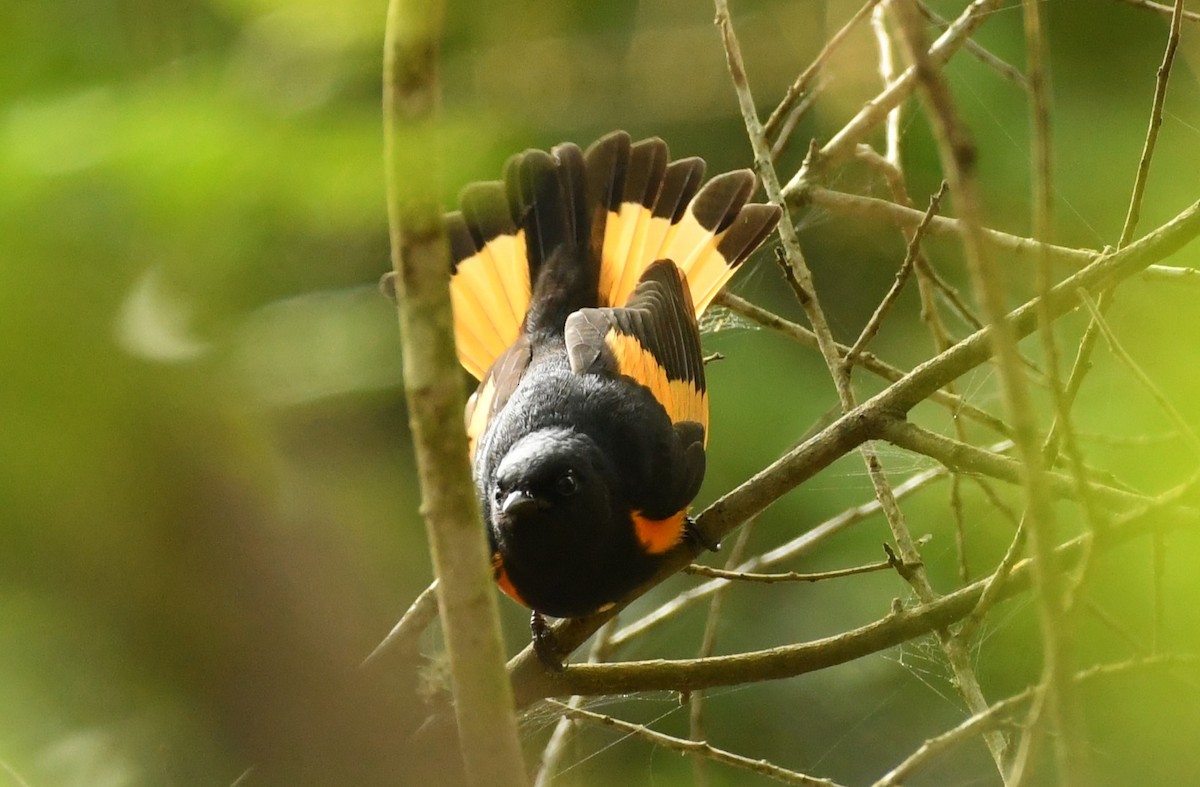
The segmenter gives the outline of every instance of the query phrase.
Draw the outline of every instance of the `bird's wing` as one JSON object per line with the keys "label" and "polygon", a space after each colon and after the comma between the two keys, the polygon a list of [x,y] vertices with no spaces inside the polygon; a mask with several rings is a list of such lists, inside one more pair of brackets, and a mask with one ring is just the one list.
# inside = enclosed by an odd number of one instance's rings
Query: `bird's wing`
{"label": "bird's wing", "polygon": [[708,426],[708,405],[699,332],[686,281],[675,263],[669,260],[661,260],[646,268],[625,307],[578,310],[568,318],[565,333],[568,355],[572,370],[580,374],[595,373],[625,376],[647,388],[663,407],[674,424],[695,423],[706,434]]}

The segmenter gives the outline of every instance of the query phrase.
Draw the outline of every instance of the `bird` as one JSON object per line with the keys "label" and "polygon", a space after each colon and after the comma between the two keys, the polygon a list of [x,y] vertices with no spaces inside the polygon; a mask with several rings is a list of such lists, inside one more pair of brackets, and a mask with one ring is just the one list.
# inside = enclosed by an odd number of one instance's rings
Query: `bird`
{"label": "bird", "polygon": [[488,537],[494,578],[503,593],[530,609],[534,648],[547,664],[559,665],[545,617],[576,618],[609,609],[653,575],[671,552],[691,539],[705,545],[687,513],[704,480],[709,423],[708,400],[698,320],[741,265],[775,228],[782,214],[778,206],[748,202],[758,183],[751,169],[723,173],[702,184],[706,163],[696,156],[672,161],[667,144],[657,137],[634,142],[625,131],[615,131],[582,150],[572,142],[516,154],[505,163],[501,180],[469,184],[459,195],[459,209],[443,216],[451,255],[450,290],[457,350],[462,366],[479,382],[464,411],[472,469]]}

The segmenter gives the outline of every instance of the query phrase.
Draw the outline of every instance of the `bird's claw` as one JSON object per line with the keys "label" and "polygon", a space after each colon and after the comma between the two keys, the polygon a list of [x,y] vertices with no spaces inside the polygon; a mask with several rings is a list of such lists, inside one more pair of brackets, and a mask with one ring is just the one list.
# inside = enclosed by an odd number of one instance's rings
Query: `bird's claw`
{"label": "bird's claw", "polygon": [[685,520],[684,529],[685,537],[693,543],[713,552],[720,551],[720,542],[711,540],[704,535],[697,526],[695,518],[688,515]]}
{"label": "bird's claw", "polygon": [[559,672],[564,669],[555,635],[546,622],[541,613],[534,611],[531,617],[530,626],[534,651],[541,663],[549,670]]}

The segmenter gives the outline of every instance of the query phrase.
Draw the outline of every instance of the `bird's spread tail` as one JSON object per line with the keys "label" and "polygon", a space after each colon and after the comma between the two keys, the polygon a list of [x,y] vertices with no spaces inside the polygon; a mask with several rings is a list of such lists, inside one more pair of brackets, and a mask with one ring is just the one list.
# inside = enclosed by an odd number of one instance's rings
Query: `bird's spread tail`
{"label": "bird's spread tail", "polygon": [[[645,271],[655,260],[670,259],[685,274],[697,317],[705,310],[738,267],[772,230],[782,214],[777,206],[746,203],[755,187],[754,174],[746,169],[717,176],[701,187],[705,162],[695,157],[670,162],[667,145],[657,137],[633,144],[626,132],[614,132],[598,140],[585,152],[566,142],[549,152],[530,150],[512,157],[504,168],[504,180],[468,185],[460,199],[461,210],[445,217],[453,257],[451,287],[457,343],[461,362],[478,379],[517,338],[534,298],[564,297],[563,288],[570,288],[568,301],[579,306],[624,306]],[[577,266],[565,276],[554,274],[558,265]],[[538,279],[553,276],[552,287]]]}

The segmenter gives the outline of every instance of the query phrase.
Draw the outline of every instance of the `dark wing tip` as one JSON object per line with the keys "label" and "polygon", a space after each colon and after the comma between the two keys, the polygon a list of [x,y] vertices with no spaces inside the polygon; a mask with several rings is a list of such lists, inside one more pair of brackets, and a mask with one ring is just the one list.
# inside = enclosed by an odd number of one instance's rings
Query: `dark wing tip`
{"label": "dark wing tip", "polygon": [[688,205],[698,190],[706,167],[704,160],[697,157],[690,157],[673,162],[667,167],[660,193],[653,209],[653,216],[667,219],[672,224],[677,223],[682,217]]}
{"label": "dark wing tip", "polygon": [[704,228],[714,233],[720,233],[731,223],[754,191],[756,184],[756,179],[752,170],[744,169],[729,172],[716,176],[703,187],[693,200],[691,209],[697,220]]}
{"label": "dark wing tip", "polygon": [[669,149],[665,142],[656,137],[637,142],[631,146],[629,164],[623,190],[622,203],[638,203],[649,210],[653,208],[660,194],[669,158]]}
{"label": "dark wing tip", "polygon": [[622,199],[632,144],[629,135],[623,131],[614,131],[601,138],[588,147],[584,154],[584,158],[588,177],[589,199],[599,209],[606,211],[618,210]]}
{"label": "dark wing tip", "polygon": [[728,227],[718,244],[717,249],[731,267],[741,264],[767,237],[775,228],[782,216],[782,211],[778,206],[763,204],[749,204],[742,208]]}
{"label": "dark wing tip", "polygon": [[462,218],[476,249],[480,249],[493,239],[502,235],[515,234],[516,228],[503,183],[499,181],[483,181],[469,184],[462,189],[459,198]]}
{"label": "dark wing tip", "polygon": [[472,256],[477,252],[479,248],[462,212],[454,211],[444,215],[443,220],[451,253],[450,274],[456,273],[458,264]]}

